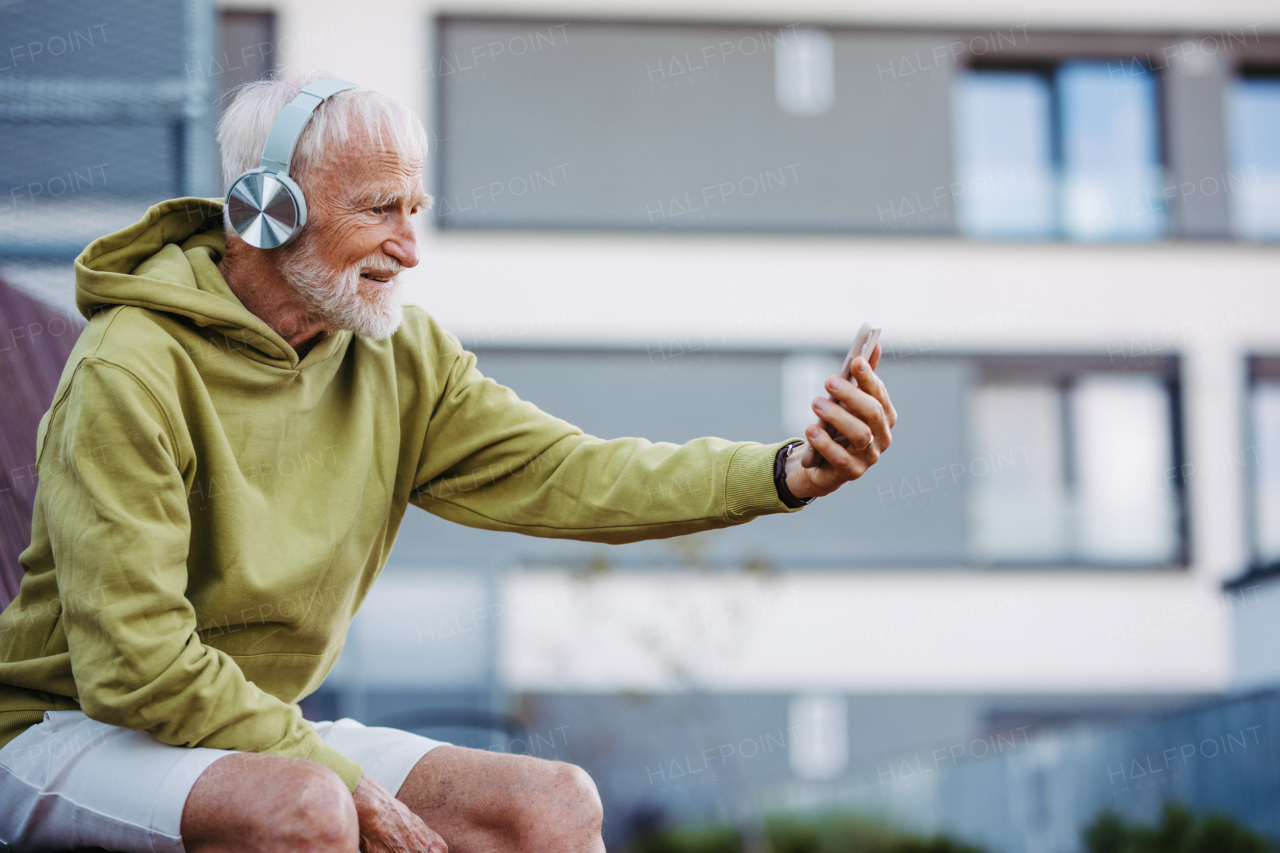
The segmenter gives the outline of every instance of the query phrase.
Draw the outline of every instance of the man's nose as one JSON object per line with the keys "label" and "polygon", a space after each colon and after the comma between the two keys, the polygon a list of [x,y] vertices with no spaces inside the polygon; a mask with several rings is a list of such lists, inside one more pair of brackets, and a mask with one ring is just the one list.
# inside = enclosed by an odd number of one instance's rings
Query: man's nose
{"label": "man's nose", "polygon": [[418,265],[419,259],[415,225],[411,217],[406,216],[401,218],[399,225],[393,235],[382,244],[383,251],[395,258],[404,268],[410,268]]}

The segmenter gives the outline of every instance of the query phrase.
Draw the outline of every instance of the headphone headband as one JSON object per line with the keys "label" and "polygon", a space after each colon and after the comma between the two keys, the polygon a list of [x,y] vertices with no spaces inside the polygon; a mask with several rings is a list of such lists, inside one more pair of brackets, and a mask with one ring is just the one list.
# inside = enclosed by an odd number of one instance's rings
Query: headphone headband
{"label": "headphone headband", "polygon": [[245,242],[257,248],[270,249],[285,245],[297,236],[307,221],[307,208],[301,188],[288,175],[294,149],[304,128],[319,105],[336,93],[358,87],[353,83],[335,78],[328,78],[308,85],[280,112],[265,142],[260,166],[241,175],[232,184],[225,197],[228,218],[233,229]]}
{"label": "headphone headband", "polygon": [[357,84],[336,78],[328,78],[305,86],[296,98],[284,108],[276,120],[265,144],[261,162],[262,168],[287,174],[297,141],[310,118],[319,105],[336,93],[355,88]]}

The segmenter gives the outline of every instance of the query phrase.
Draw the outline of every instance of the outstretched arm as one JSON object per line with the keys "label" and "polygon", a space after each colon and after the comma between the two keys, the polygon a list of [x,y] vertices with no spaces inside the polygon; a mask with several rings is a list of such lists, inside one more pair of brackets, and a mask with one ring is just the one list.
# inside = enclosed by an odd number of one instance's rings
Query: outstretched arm
{"label": "outstretched arm", "polygon": [[773,460],[785,441],[769,445],[704,437],[681,445],[628,437],[602,441],[543,411],[477,371],[473,354],[464,351],[454,338],[434,328],[440,353],[431,403],[433,407],[414,482],[413,502],[434,514],[473,527],[520,532],[537,536],[619,543],[673,536],[743,523],[761,514],[788,512],[773,483]]}
{"label": "outstretched arm", "polygon": [[[477,371],[474,356],[432,322],[429,327],[438,352],[432,415],[416,473],[412,501],[434,514],[469,526],[541,536],[618,543],[666,537],[743,523],[759,515],[789,511],[773,482],[773,461],[787,441],[768,445],[704,437],[684,444],[655,443],[639,438],[599,439],[547,414]],[[883,382],[873,373],[882,353],[878,345],[869,360],[856,359],[851,383],[832,376],[827,383],[834,401],[815,401],[815,412],[846,438],[849,450],[813,426],[809,438],[825,461],[814,469],[803,469],[795,452],[788,459],[786,484],[797,499],[825,495],[863,474],[889,445],[896,415]]]}

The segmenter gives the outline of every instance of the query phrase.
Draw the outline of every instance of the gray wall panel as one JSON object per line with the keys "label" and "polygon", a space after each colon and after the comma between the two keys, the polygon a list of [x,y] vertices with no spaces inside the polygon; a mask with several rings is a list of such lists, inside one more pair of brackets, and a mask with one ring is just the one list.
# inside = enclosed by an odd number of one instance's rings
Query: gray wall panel
{"label": "gray wall panel", "polygon": [[[1177,60],[1163,73],[1168,178],[1165,187],[1166,199],[1173,209],[1170,227],[1173,236],[1196,239],[1228,238],[1230,230],[1224,101],[1231,69],[1217,56],[1195,51],[1184,58],[1170,46],[1169,51]],[[1244,181],[1246,174],[1231,177],[1230,182]]]}
{"label": "gray wall panel", "polygon": [[[777,41],[796,37],[786,28],[587,24],[558,25],[444,19],[440,25],[438,58],[434,67],[441,137],[436,216],[446,227],[584,227],[588,228],[829,230],[951,232],[950,201],[943,191],[935,216],[903,219],[890,213],[908,197],[912,206],[950,184],[947,68],[903,86],[901,79],[886,83],[881,69],[932,54],[938,37],[834,32],[835,103],[828,113],[811,117],[788,116],[776,103],[774,73]],[[528,41],[543,45],[514,55]]]}

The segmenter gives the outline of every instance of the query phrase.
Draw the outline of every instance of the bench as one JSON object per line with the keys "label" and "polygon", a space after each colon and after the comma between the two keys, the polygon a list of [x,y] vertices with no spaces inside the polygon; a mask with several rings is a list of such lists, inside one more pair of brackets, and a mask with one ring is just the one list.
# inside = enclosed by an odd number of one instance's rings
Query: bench
{"label": "bench", "polygon": [[5,400],[5,413],[0,425],[0,512],[0,608],[6,606],[16,594],[21,575],[17,556],[29,544],[35,486],[36,436],[39,422],[50,404],[65,363],[83,327],[83,321],[66,316],[0,280],[0,400]]}

